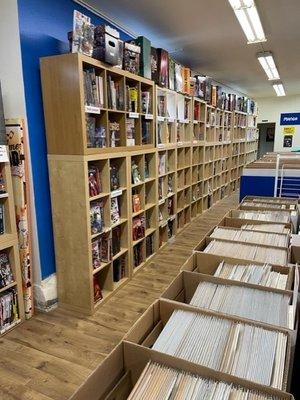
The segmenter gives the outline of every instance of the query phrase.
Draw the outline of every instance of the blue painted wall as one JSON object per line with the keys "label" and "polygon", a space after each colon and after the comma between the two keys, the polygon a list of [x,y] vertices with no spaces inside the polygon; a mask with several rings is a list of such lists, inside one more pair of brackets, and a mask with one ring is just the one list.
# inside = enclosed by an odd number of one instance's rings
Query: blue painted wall
{"label": "blue painted wall", "polygon": [[[54,55],[68,52],[67,32],[72,30],[73,12],[76,9],[91,17],[92,23],[96,25],[104,23],[103,19],[83,8],[71,0],[18,0],[19,22],[25,94],[29,134],[29,141],[31,154],[37,225],[42,278],[45,278],[55,272],[55,261],[50,198],[47,162],[47,151],[41,89],[39,63],[40,57]],[[131,38],[127,35],[121,32],[121,39],[126,40]]]}
{"label": "blue painted wall", "polygon": [[240,202],[246,196],[267,196],[274,197],[274,188],[275,178],[270,176],[241,176],[240,191]]}

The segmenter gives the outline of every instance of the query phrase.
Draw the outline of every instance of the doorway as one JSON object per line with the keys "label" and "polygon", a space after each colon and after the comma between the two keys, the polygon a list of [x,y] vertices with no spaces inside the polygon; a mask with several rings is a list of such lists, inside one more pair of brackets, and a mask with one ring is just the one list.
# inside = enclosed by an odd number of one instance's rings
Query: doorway
{"label": "doorway", "polygon": [[261,158],[265,153],[274,151],[274,146],[275,128],[276,124],[274,123],[260,123],[257,125],[259,132],[258,153],[258,158]]}

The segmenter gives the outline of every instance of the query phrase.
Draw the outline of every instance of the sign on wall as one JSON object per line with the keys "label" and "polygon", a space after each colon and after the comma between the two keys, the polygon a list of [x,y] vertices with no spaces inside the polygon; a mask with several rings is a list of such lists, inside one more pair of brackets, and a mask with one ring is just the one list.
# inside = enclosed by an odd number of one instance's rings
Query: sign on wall
{"label": "sign on wall", "polygon": [[287,126],[283,128],[283,134],[286,135],[291,135],[295,134],[295,127],[293,126]]}
{"label": "sign on wall", "polygon": [[300,112],[296,112],[298,113],[281,113],[280,120],[280,125],[300,125]]}

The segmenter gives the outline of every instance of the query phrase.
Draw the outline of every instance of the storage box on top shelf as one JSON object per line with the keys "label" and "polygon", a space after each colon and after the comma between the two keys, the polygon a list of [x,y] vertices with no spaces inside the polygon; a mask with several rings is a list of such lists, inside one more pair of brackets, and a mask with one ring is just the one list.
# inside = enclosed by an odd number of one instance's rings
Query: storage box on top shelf
{"label": "storage box on top shelf", "polygon": [[[261,266],[261,267],[265,266],[265,263],[260,262],[229,257],[220,255],[216,255],[202,252],[194,252],[186,261],[181,268],[181,271],[197,272],[205,275],[214,276],[218,268],[222,262],[232,266],[233,269],[237,265],[249,266],[254,265]],[[285,286],[282,288],[285,290],[290,290],[293,288],[294,280],[295,266],[292,264],[288,264],[285,266],[279,266],[271,265],[271,271],[277,273],[281,274],[284,278],[286,282]],[[271,283],[267,284],[271,286]]]}
{"label": "storage box on top shelf", "polygon": [[157,50],[156,48],[157,58],[157,76],[153,75],[156,79],[155,81],[159,86],[163,87],[168,88],[169,84],[169,55],[167,51],[163,49],[159,48]]}
{"label": "storage box on top shelf", "polygon": [[148,79],[151,79],[151,44],[150,40],[143,36],[139,36],[133,41],[135,44],[141,48],[140,61],[140,75]]}
{"label": "storage box on top shelf", "polygon": [[190,79],[191,73],[190,68],[186,67],[182,67],[182,73],[183,87],[182,92],[187,95],[190,95]]}
{"label": "storage box on top shelf", "polygon": [[123,67],[124,70],[136,75],[140,75],[140,54],[141,50],[140,46],[134,44],[130,42],[125,42],[124,45]]}
{"label": "storage box on top shelf", "polygon": [[93,58],[107,63],[120,68],[122,68],[123,56],[123,42],[120,38],[120,35],[118,31],[108,25],[100,25],[95,27],[94,32],[94,41]]}
{"label": "storage box on top shelf", "polygon": [[173,58],[169,56],[169,86],[168,84],[169,89],[175,91],[175,67],[176,63],[174,59]]}
{"label": "storage box on top shelf", "polygon": [[172,356],[157,352],[149,348],[144,347],[128,342],[124,341],[119,344],[97,368],[89,376],[73,395],[70,400],[110,400],[114,399],[123,400],[127,399],[137,382],[142,376],[144,370],[149,362],[156,363],[175,370],[177,372],[188,373],[199,376],[206,380],[210,379],[214,381],[236,386],[242,388],[252,390],[266,396],[272,396],[282,400],[294,400],[292,395],[269,387],[265,387],[225,374],[178,359]]}
{"label": "storage box on top shelf", "polygon": [[195,96],[201,98],[199,99],[204,99],[205,95],[205,90],[206,76],[196,75],[195,76]]}
{"label": "storage box on top shelf", "polygon": [[[279,332],[287,337],[287,341],[283,371],[283,377],[281,390],[289,390],[292,372],[294,350],[294,341],[292,333],[290,330],[276,327],[275,329],[268,325],[259,322],[245,321],[243,319],[233,316],[224,316],[210,310],[201,309],[197,309],[187,304],[172,301],[164,299],[161,299],[154,302],[136,322],[130,330],[124,337],[124,341],[137,344],[147,348],[151,348],[159,337],[162,331],[168,322],[174,311],[179,310],[189,312],[201,316],[214,317],[220,320],[229,322],[233,324],[241,323],[249,326],[262,328],[267,331],[275,332]],[[235,375],[226,373],[224,376],[232,378],[236,377]],[[184,360],[183,358],[176,357],[178,362]],[[244,382],[251,383],[254,381],[248,380],[243,380]],[[217,374],[223,374],[223,371],[218,371]],[[196,365],[198,364],[190,362],[191,365]],[[206,367],[207,370],[212,371],[212,369]]]}

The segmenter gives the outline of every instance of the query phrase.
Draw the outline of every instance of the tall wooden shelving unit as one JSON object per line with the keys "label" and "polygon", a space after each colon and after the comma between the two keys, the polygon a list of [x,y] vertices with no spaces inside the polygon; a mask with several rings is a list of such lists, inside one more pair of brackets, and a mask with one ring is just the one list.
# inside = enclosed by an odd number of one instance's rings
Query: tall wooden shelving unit
{"label": "tall wooden shelving unit", "polygon": [[[243,147],[234,147],[242,143],[240,139],[235,143],[236,128],[234,124],[234,113],[209,106],[203,100],[158,87],[151,81],[78,54],[69,54],[41,59],[42,82],[47,136],[50,182],[52,202],[59,301],[67,307],[90,314],[124,284],[151,259],[154,254],[196,217],[226,195],[238,184],[238,177],[250,151],[243,138]],[[130,84],[138,88],[139,105],[138,112],[133,115],[124,109],[114,110],[108,108],[106,88],[104,92],[104,107],[95,111],[84,106],[83,72],[84,68],[95,68],[96,74],[101,76],[105,83],[109,76],[123,87]],[[104,125],[108,133],[110,120],[120,123],[120,147],[88,148],[87,133],[85,122],[86,115],[95,116],[97,126]],[[120,235],[117,240],[120,244],[109,259],[93,268],[92,243],[100,237],[112,236],[117,227]],[[104,204],[104,230],[91,235],[90,216],[90,205],[99,200]],[[102,192],[93,198],[89,197],[88,170],[95,165],[101,173]],[[135,118],[135,146],[126,146],[126,118]],[[136,217],[145,219],[145,233],[136,240],[132,237],[132,230]],[[151,109],[148,115],[141,113],[141,91],[149,91],[151,99]],[[121,218],[113,225],[110,210],[111,200],[117,197]],[[143,143],[141,129],[144,120],[148,120],[151,129],[148,143]],[[110,186],[111,169],[119,173],[120,186],[115,189]],[[102,290],[103,300],[94,301],[94,279],[98,282]],[[132,165],[137,166],[140,174],[139,182],[132,181]],[[122,261],[122,277],[115,278],[115,265]],[[133,198],[137,194],[140,199],[140,208],[134,212]]]}
{"label": "tall wooden shelving unit", "polygon": [[[22,280],[19,256],[19,250],[18,237],[16,227],[16,222],[11,175],[10,167],[9,163],[0,162],[0,172],[4,182],[6,193],[0,194],[0,201],[4,208],[4,233],[0,235],[0,253],[4,252],[7,254],[13,277],[13,282],[0,289],[0,298],[11,291],[15,289],[17,300],[17,318],[4,326],[0,330],[0,336],[8,332],[25,319],[24,303],[23,298]],[[6,307],[8,306],[2,303],[2,307]]]}
{"label": "tall wooden shelving unit", "polygon": [[[51,195],[53,208],[53,219],[58,285],[58,294],[60,303],[69,308],[90,314],[133,276],[136,271],[146,263],[157,250],[158,246],[157,227],[157,159],[154,134],[155,87],[153,82],[120,69],[112,67],[93,59],[80,54],[68,54],[41,59],[41,66],[44,106],[46,124]],[[96,118],[96,126],[103,125],[108,136],[110,122],[117,122],[120,127],[120,139],[118,147],[94,148],[88,147],[86,120],[87,114]],[[120,109],[108,109],[107,81],[109,77],[123,88],[124,99],[126,100],[126,85],[137,88],[138,96],[138,112],[133,113],[126,110],[125,106]],[[103,77],[104,87],[104,107],[97,109],[85,106],[83,71],[94,67],[96,75]],[[92,255],[93,240],[111,238],[113,252],[109,258],[94,269]],[[90,224],[90,206],[98,200],[103,203],[104,227],[101,232],[92,234]],[[100,170],[102,190],[99,195],[89,198],[88,177],[89,166],[95,166]],[[133,219],[141,215],[147,223],[144,237],[134,241],[132,235]],[[126,122],[128,118],[135,119],[135,146],[127,146]],[[151,108],[148,114],[142,113],[142,91],[149,91],[151,100]],[[111,219],[111,200],[117,198],[121,218],[114,224]],[[131,167],[133,161],[138,167],[142,180],[138,183],[133,183]],[[112,168],[119,174],[119,186],[113,189],[110,184],[110,176]],[[132,197],[135,193],[140,195],[141,208],[137,213],[133,212]],[[143,143],[142,124],[146,120],[150,126],[148,143]],[[100,284],[103,298],[94,302],[94,280]],[[122,277],[115,278],[115,265],[122,261]],[[141,248],[139,261],[135,263],[134,252],[137,247]],[[153,252],[149,254],[146,244],[151,236]],[[146,161],[149,167],[148,176],[144,175]],[[120,248],[114,245],[119,242]]]}

